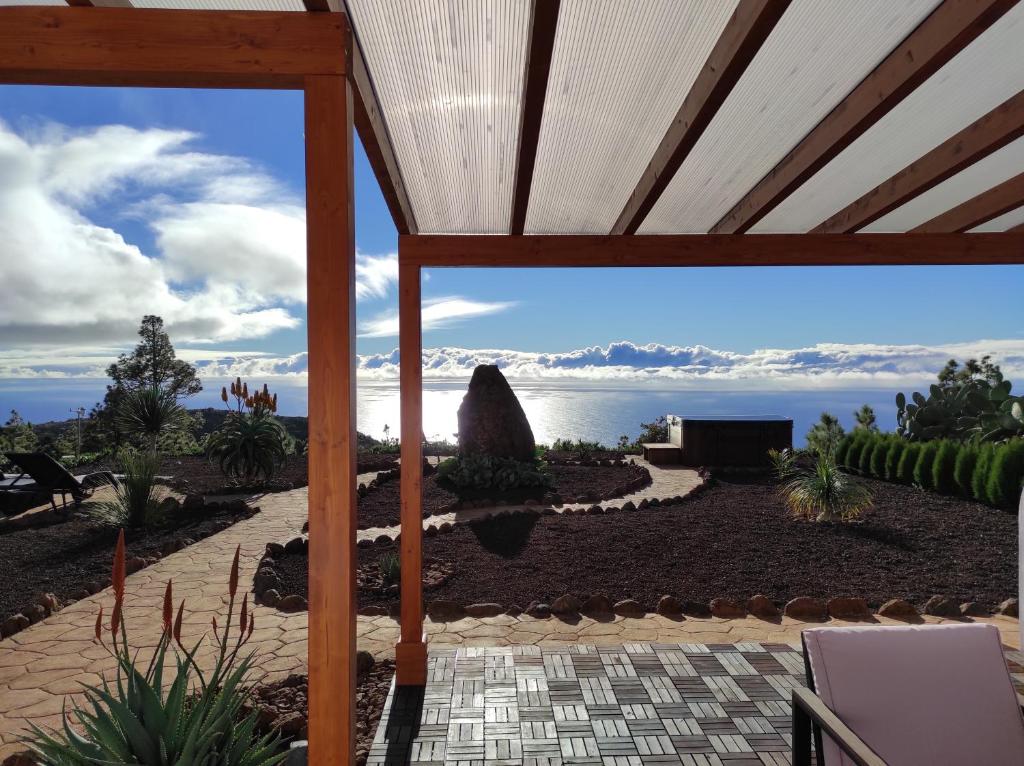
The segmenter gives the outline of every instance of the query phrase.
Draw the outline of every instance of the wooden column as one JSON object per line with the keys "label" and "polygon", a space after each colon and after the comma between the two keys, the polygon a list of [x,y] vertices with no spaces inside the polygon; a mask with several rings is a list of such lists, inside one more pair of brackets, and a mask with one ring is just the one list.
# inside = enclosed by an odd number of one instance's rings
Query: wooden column
{"label": "wooden column", "polygon": [[396,684],[408,686],[426,684],[426,644],[423,629],[422,575],[422,360],[420,266],[402,262],[400,255],[399,278],[399,321],[401,428],[401,538],[400,545],[401,567],[401,640],[396,646]]}
{"label": "wooden column", "polygon": [[355,752],[356,626],[356,529],[355,254],[353,198],[352,92],[345,76],[309,76],[305,80],[306,187],[308,291],[307,318],[308,347],[309,483],[309,595],[308,632],[310,764],[353,764]]}

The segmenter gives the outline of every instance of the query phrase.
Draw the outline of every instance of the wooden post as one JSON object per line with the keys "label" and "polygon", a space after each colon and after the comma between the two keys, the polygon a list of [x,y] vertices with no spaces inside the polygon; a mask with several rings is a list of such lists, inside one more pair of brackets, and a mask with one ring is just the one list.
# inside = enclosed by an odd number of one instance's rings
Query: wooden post
{"label": "wooden post", "polygon": [[396,684],[405,686],[422,685],[426,683],[426,644],[423,629],[422,577],[422,359],[420,266],[401,262],[400,256],[399,277],[399,322],[401,425],[401,540],[400,545],[401,567],[401,640],[396,646]]}
{"label": "wooden post", "polygon": [[309,481],[309,595],[308,632],[310,764],[353,764],[355,755],[356,641],[356,532],[355,253],[353,201],[352,92],[345,76],[312,76],[305,79],[306,188],[308,291],[307,318],[308,349]]}

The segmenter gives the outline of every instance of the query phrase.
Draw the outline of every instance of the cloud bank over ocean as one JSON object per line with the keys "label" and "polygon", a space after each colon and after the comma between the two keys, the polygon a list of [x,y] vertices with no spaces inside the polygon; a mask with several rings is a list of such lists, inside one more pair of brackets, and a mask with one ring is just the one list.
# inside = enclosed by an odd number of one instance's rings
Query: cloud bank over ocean
{"label": "cloud bank over ocean", "polygon": [[[1003,339],[929,346],[825,343],[797,349],[761,349],[746,353],[714,349],[702,345],[682,346],[620,342],[557,353],[446,347],[423,350],[424,379],[441,380],[467,378],[477,364],[497,364],[509,378],[528,380],[594,381],[625,384],[660,383],[740,389],[890,387],[931,381],[946,360],[992,355],[1010,379],[1024,380],[1024,339]],[[302,378],[306,375],[306,353],[278,356],[260,352],[183,348],[178,354],[198,366],[201,375],[210,379],[239,376],[260,380],[279,377]],[[103,369],[113,355],[110,348],[76,349],[39,352],[0,351],[0,378],[77,378],[104,377]],[[397,380],[399,357],[397,349],[389,353],[359,356],[359,378],[366,382]]]}

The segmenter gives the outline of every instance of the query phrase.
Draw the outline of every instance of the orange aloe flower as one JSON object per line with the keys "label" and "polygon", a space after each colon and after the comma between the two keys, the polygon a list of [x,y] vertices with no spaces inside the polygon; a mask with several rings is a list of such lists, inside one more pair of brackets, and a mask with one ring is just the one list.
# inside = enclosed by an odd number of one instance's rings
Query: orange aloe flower
{"label": "orange aloe flower", "polygon": [[163,605],[163,628],[165,633],[170,633],[172,626],[173,609],[172,596],[172,582],[168,581],[165,591]]}

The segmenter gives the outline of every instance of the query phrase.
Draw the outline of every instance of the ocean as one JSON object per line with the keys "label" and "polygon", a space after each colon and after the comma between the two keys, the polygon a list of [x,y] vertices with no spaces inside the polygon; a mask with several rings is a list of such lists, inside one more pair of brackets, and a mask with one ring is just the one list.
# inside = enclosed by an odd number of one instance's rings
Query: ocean
{"label": "ocean", "polygon": [[[802,446],[805,434],[824,410],[838,416],[845,427],[853,427],[853,412],[865,403],[874,407],[880,428],[891,431],[895,426],[895,389],[830,389],[787,391],[729,391],[673,386],[669,384],[648,385],[550,381],[511,380],[539,443],[549,443],[558,438],[595,440],[614,445],[622,434],[635,439],[642,424],[662,415],[778,415],[793,419],[795,445]],[[38,422],[71,418],[70,410],[79,406],[90,407],[103,396],[105,381],[93,379],[57,380],[0,380],[0,423],[15,408],[27,420]],[[393,438],[399,434],[399,398],[397,382],[362,382],[358,389],[357,430],[379,438],[387,431]],[[424,384],[424,433],[429,439],[452,438],[457,429],[457,411],[468,381],[431,381]],[[283,377],[270,385],[279,395],[279,412],[286,415],[306,415],[306,390],[304,382]],[[206,389],[188,403],[193,407],[222,406],[218,394],[224,381],[206,380]]]}

